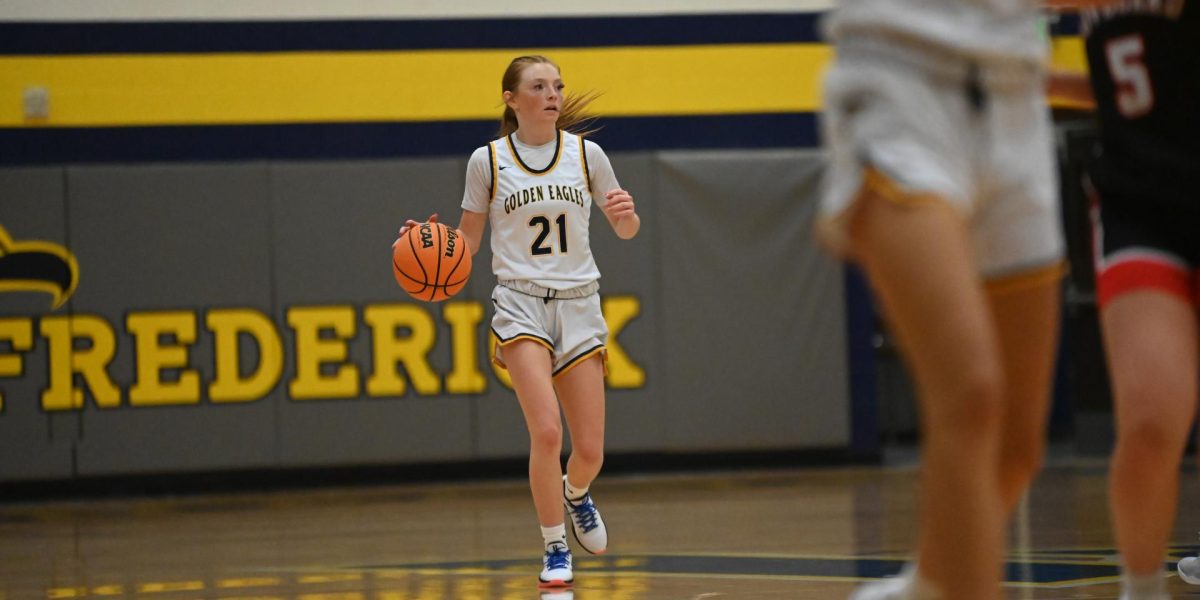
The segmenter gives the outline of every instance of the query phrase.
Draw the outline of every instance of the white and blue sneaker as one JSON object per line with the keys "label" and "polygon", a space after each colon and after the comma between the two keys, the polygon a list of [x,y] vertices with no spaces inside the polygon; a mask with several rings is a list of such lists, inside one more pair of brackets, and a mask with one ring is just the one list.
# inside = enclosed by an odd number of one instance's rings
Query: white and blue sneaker
{"label": "white and blue sneaker", "polygon": [[567,587],[573,583],[573,574],[571,553],[564,542],[555,542],[547,546],[543,559],[543,569],[539,577],[539,588]]}
{"label": "white and blue sneaker", "polygon": [[587,552],[598,555],[606,552],[608,540],[606,527],[589,494],[585,494],[582,498],[575,500],[569,499],[566,494],[566,480],[564,476],[564,485],[563,502],[572,523],[572,530],[577,541]]}

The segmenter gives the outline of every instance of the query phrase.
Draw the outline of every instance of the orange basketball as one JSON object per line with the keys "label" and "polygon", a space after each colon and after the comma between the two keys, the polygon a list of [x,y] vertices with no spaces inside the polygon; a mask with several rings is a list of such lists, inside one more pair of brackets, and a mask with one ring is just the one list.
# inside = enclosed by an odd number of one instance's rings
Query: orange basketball
{"label": "orange basketball", "polygon": [[436,222],[425,222],[409,229],[393,247],[393,274],[400,287],[415,299],[433,302],[444,301],[461,291],[469,277],[472,262],[471,253],[466,241],[455,230]]}

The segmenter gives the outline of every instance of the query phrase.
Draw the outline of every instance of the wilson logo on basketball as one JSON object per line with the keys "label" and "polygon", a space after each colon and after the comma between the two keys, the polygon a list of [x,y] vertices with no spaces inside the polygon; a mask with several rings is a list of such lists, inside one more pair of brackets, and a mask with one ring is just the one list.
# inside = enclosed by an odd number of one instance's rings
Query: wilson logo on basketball
{"label": "wilson logo on basketball", "polygon": [[446,257],[453,257],[456,250],[456,243],[458,236],[452,231],[448,231],[447,236],[446,247],[444,255]]}

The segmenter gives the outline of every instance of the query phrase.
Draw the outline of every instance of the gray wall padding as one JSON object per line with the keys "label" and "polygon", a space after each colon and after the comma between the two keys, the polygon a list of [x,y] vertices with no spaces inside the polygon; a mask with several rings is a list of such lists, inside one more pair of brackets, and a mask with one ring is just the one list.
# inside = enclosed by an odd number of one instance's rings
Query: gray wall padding
{"label": "gray wall padding", "polygon": [[[437,213],[447,223],[458,223],[465,158],[365,161],[123,165],[0,170],[0,224],[15,241],[40,240],[69,246],[81,269],[76,296],[54,311],[44,293],[0,291],[0,317],[30,322],[35,336],[19,377],[0,378],[0,481],[253,468],[396,464],[520,457],[528,451],[527,433],[514,395],[495,378],[486,355],[492,284],[487,242],[475,258],[472,279],[457,300],[485,311],[474,333],[477,367],[487,379],[481,393],[451,395],[443,391],[453,356],[446,304],[413,303],[395,285],[387,263],[390,243],[403,219]],[[593,212],[592,241],[606,298],[635,297],[641,310],[615,340],[646,374],[643,387],[608,390],[608,452],[694,452],[845,447],[850,439],[841,266],[817,250],[811,232],[822,155],[811,150],[622,153],[611,157],[623,186],[633,192],[644,224],[638,238],[617,240],[599,211]],[[40,399],[51,369],[48,342],[38,332],[43,317],[95,315],[110,325],[118,347],[106,371],[121,392],[119,406],[99,407],[86,386],[83,409],[45,412]],[[266,396],[249,402],[214,403],[206,392],[215,372],[214,340],[204,323],[210,310],[248,308],[271,318],[285,354],[279,380]],[[137,377],[137,346],[126,319],[159,311],[191,313],[198,324],[196,343],[187,346],[187,367],[201,380],[199,401],[173,406],[133,406],[129,392]],[[439,393],[423,395],[411,383],[404,395],[371,397],[373,338],[365,308],[417,305],[433,320],[437,340],[427,360],[442,379]],[[357,369],[356,395],[341,398],[295,399],[287,391],[297,371],[296,338],[287,315],[308,306],[351,311],[355,330],[345,343],[348,362]],[[238,345],[242,371],[249,373],[258,365],[258,346],[245,339]],[[172,382],[182,370],[166,369],[161,377]],[[0,355],[14,354],[7,340],[0,340]]]}

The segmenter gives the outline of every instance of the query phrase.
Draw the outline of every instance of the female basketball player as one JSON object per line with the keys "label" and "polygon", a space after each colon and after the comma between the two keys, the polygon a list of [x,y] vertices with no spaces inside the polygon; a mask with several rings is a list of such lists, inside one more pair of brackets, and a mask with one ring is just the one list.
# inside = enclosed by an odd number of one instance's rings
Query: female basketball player
{"label": "female basketball player", "polygon": [[1058,325],[1064,247],[1059,220],[1055,160],[1041,70],[1046,49],[1039,24],[1039,7],[1031,0],[841,0],[827,24],[838,54],[826,78],[825,133],[831,157],[819,233],[827,244],[864,268],[915,380],[922,414],[922,455],[917,558],[899,577],[863,586],[850,595],[854,600],[997,600],[1006,520],[1041,464]]}
{"label": "female basketball player", "polygon": [[[1122,600],[1161,600],[1167,597],[1162,565],[1178,505],[1180,464],[1197,411],[1197,362],[1200,358],[1197,313],[1200,300],[1200,204],[1196,196],[1200,183],[1200,88],[1195,79],[1200,70],[1200,9],[1192,2],[1109,2],[1107,6],[1085,10],[1081,15],[1090,71],[1090,90],[1100,124],[1101,154],[1089,175],[1098,200],[1094,213],[1097,293],[1116,410],[1117,441],[1111,463],[1110,498],[1113,522],[1124,569]],[[1200,585],[1200,564],[1191,556],[1178,563],[1181,579]]]}
{"label": "female basketball player", "polygon": [[[564,85],[557,66],[544,56],[523,56],[512,60],[501,81],[505,107],[499,138],[476,150],[469,159],[459,232],[478,250],[486,224],[491,223],[492,268],[499,282],[492,295],[495,312],[491,327],[499,342],[495,360],[509,371],[530,435],[529,480],[545,546],[540,586],[568,586],[573,580],[571,555],[566,542],[563,507],[570,516],[576,541],[587,551],[598,555],[607,549],[607,530],[587,490],[601,469],[605,418],[604,353],[607,331],[598,296],[599,273],[589,246],[589,224],[594,191],[604,195],[600,207],[618,237],[630,240],[641,227],[631,194],[620,187],[607,156],[598,145],[566,130],[582,125],[589,97],[563,97]],[[562,444],[560,405],[571,435],[572,449],[564,476],[560,460]],[[400,234],[418,223],[409,220]]]}

